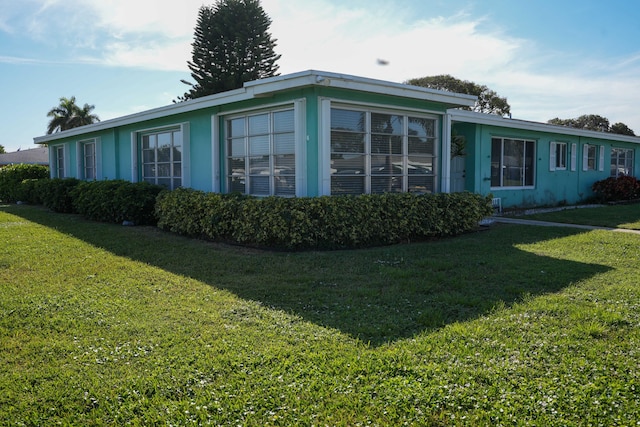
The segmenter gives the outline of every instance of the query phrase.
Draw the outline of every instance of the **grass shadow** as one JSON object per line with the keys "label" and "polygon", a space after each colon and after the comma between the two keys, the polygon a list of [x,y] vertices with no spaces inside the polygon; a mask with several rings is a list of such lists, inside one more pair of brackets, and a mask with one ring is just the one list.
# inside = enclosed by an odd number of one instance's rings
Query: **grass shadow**
{"label": "grass shadow", "polygon": [[86,221],[77,216],[54,214],[39,208],[20,206],[11,206],[2,210],[77,238],[115,254],[158,267],[169,272],[193,278],[217,288],[227,290],[244,299],[258,301],[263,305],[297,315],[316,324],[335,329],[375,346],[414,336],[422,332],[437,329],[451,323],[473,319],[488,313],[497,306],[509,306],[525,297],[557,292],[569,285],[607,271],[608,267],[546,257],[518,249],[517,245],[526,244],[583,233],[583,230],[556,228],[501,225],[489,231],[469,234],[460,237],[423,243],[349,251],[288,253],[261,251],[210,243],[178,236],[150,227],[125,227]]}

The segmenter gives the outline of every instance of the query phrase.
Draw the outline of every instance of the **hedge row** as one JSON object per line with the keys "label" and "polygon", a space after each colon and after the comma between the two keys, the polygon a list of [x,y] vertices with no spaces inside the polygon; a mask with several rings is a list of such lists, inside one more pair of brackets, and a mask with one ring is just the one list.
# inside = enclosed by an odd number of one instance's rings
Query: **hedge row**
{"label": "hedge row", "polygon": [[4,201],[20,201],[32,204],[41,204],[55,212],[64,213],[78,213],[88,219],[104,222],[119,223],[126,221],[139,225],[155,225],[157,221],[155,215],[155,205],[158,194],[163,191],[163,187],[146,183],[133,183],[123,180],[83,181],[73,178],[43,178],[39,179],[25,179],[20,182],[12,182],[11,198],[3,198]]}
{"label": "hedge row", "polygon": [[47,166],[26,164],[15,164],[0,168],[0,201],[7,202],[15,202],[20,201],[31,202],[28,198],[35,197],[33,188],[34,184],[32,183],[25,187],[21,185],[24,180],[37,180],[49,177],[49,169]]}
{"label": "hedge row", "polygon": [[475,228],[481,219],[492,214],[491,198],[469,193],[418,195],[406,193],[394,194],[350,196],[329,196],[310,198],[284,198],[280,197],[254,198],[244,196],[209,193],[188,189],[179,189],[161,193],[155,205],[159,228],[186,235],[255,246],[288,249],[331,249],[365,247],[458,234]]}

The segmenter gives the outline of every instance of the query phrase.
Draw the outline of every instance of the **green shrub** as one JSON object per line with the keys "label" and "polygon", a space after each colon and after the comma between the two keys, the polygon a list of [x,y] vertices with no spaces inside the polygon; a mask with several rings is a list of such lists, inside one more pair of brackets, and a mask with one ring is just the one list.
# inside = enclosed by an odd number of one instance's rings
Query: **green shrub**
{"label": "green shrub", "polygon": [[632,176],[611,177],[594,183],[592,187],[597,199],[601,201],[613,201],[632,200],[640,198],[640,181]]}
{"label": "green shrub", "polygon": [[56,212],[65,213],[75,213],[72,196],[72,190],[82,182],[75,178],[54,178],[47,180],[42,180],[38,185],[38,192],[44,206]]}
{"label": "green shrub", "polygon": [[0,200],[5,202],[28,201],[22,199],[23,195],[20,188],[23,181],[28,180],[35,180],[49,178],[49,170],[48,166],[27,164],[15,164],[0,168]]}
{"label": "green shrub", "polygon": [[209,193],[187,189],[180,189],[163,193],[158,198],[156,206],[159,227],[176,233],[222,241],[228,241],[249,245],[287,249],[331,249],[365,247],[458,234],[475,228],[480,220],[492,213],[491,198],[468,193],[421,195],[405,193],[395,194],[348,196],[327,196],[311,198],[288,198],[276,197],[256,198],[244,196]]}
{"label": "green shrub", "polygon": [[45,182],[49,180],[49,178],[44,178],[42,179],[27,179],[22,181],[18,187],[17,196],[17,200],[31,204],[37,205],[42,203],[42,188]]}
{"label": "green shrub", "polygon": [[144,182],[134,183],[122,180],[105,180],[103,181],[87,181],[79,183],[72,191],[72,196],[74,211],[89,219],[97,221],[119,223],[126,221],[139,225],[155,225],[157,221],[155,215],[155,202],[158,195],[164,188]]}

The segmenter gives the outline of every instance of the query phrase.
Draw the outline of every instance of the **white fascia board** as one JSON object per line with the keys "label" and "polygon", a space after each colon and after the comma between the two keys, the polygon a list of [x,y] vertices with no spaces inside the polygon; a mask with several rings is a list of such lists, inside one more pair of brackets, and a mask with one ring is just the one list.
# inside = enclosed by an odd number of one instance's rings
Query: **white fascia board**
{"label": "white fascia board", "polygon": [[451,116],[452,121],[472,123],[517,129],[582,137],[640,144],[640,137],[636,137],[624,135],[580,129],[537,122],[506,118],[493,114],[481,113],[455,109],[451,109],[446,112]]}
{"label": "white fascia board", "polygon": [[430,101],[446,104],[449,108],[453,106],[459,107],[464,106],[470,107],[476,104],[477,97],[469,95],[437,90],[404,84],[356,76],[313,70],[312,70],[245,83],[245,88],[253,88],[255,96],[265,95],[282,90],[295,89],[307,86],[319,86],[346,89],[385,95]]}
{"label": "white fascia board", "polygon": [[269,96],[280,91],[312,86],[320,86],[340,88],[366,92],[442,103],[449,107],[473,106],[476,100],[475,96],[442,91],[386,81],[335,73],[310,70],[286,75],[267,78],[244,83],[243,88],[237,89],[162,107],[57,133],[33,138],[36,144],[43,144],[65,138],[127,125],[193,111],[256,98]]}
{"label": "white fascia board", "polygon": [[90,125],[84,126],[53,134],[34,138],[34,143],[39,144],[47,143],[59,139],[81,135],[92,132],[96,132],[117,127],[124,126],[144,121],[152,120],[193,111],[245,100],[253,98],[253,94],[249,92],[244,88],[234,90],[225,92],[174,104],[121,117],[100,122]]}

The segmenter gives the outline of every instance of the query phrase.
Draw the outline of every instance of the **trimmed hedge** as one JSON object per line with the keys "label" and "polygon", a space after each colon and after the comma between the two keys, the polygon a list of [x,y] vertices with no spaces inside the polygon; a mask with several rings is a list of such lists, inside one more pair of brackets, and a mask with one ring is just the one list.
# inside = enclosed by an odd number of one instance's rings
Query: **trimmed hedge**
{"label": "trimmed hedge", "polygon": [[597,199],[604,201],[618,201],[640,199],[640,181],[634,177],[628,176],[620,176],[618,177],[611,177],[594,183],[592,187]]}
{"label": "trimmed hedge", "polygon": [[[31,193],[27,195],[23,192],[22,185],[23,181],[28,180],[35,180],[44,179],[49,177],[49,170],[48,166],[28,164],[15,164],[0,168],[0,200],[6,202],[12,202],[23,201],[28,202],[27,197],[32,197]],[[32,189],[33,184],[29,184],[28,190],[30,193]]]}
{"label": "trimmed hedge", "polygon": [[87,219],[104,222],[120,223],[128,221],[136,225],[155,225],[157,221],[155,215],[155,204],[158,194],[163,191],[163,187],[143,182],[137,183],[121,180],[106,180],[102,181],[87,181],[81,182],[71,190],[71,195],[74,211],[82,215]]}
{"label": "trimmed hedge", "polygon": [[472,230],[481,219],[492,214],[491,198],[469,193],[418,195],[408,193],[352,196],[327,196],[311,198],[286,198],[278,197],[256,198],[244,196],[209,193],[188,189],[179,189],[159,195],[156,206],[159,228],[186,235],[255,246],[288,249],[331,249],[364,247],[453,235]]}
{"label": "trimmed hedge", "polygon": [[44,180],[38,184],[38,192],[44,206],[55,212],[64,213],[76,213],[73,207],[72,190],[82,182],[75,178],[54,178],[52,179]]}

